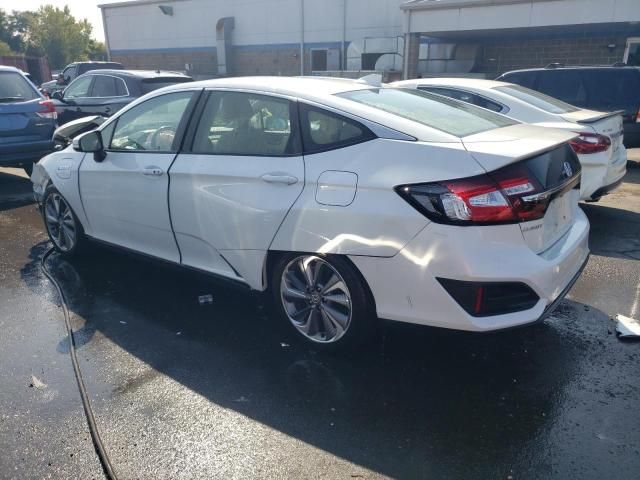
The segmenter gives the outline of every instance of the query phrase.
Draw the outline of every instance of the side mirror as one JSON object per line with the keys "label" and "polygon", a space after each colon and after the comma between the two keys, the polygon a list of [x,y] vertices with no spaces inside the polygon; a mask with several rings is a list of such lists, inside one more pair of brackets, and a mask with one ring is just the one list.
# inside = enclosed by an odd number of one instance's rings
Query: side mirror
{"label": "side mirror", "polygon": [[63,101],[63,95],[61,91],[56,91],[51,94],[51,98],[54,99],[61,101]]}
{"label": "side mirror", "polygon": [[90,153],[94,153],[94,160],[97,162],[102,162],[106,156],[104,149],[101,133],[97,129],[83,134],[73,139],[73,149],[80,152]]}

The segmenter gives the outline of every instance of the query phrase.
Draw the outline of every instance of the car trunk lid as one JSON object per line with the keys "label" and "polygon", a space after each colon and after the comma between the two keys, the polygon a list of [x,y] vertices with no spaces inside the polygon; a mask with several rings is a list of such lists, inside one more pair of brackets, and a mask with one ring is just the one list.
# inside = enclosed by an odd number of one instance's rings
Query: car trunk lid
{"label": "car trunk lid", "polygon": [[577,136],[571,132],[526,125],[516,125],[467,137],[462,140],[466,148],[491,176],[492,171],[517,162],[522,163],[539,183],[541,188],[533,195],[526,197],[527,202],[534,203],[544,201],[549,202],[545,215],[540,219],[521,223],[520,227],[525,241],[534,252],[540,254],[552,247],[557,241],[567,233],[574,221],[578,204],[581,169],[577,156],[567,142]]}

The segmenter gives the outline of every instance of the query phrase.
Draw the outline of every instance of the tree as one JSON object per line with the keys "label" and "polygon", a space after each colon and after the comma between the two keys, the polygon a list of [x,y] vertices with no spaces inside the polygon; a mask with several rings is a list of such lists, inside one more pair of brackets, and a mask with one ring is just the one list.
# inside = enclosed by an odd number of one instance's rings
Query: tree
{"label": "tree", "polygon": [[101,42],[91,39],[88,46],[87,55],[90,60],[97,61],[107,61],[107,52],[105,44]]}
{"label": "tree", "polygon": [[86,19],[78,21],[71,14],[67,5],[62,9],[48,5],[39,8],[37,12],[27,20],[29,27],[28,43],[40,49],[48,57],[50,65],[56,69],[62,68],[71,61],[87,59],[91,37],[92,27]]}
{"label": "tree", "polygon": [[0,41],[0,57],[5,56],[9,56],[14,54],[9,46],[5,41],[1,40]]}

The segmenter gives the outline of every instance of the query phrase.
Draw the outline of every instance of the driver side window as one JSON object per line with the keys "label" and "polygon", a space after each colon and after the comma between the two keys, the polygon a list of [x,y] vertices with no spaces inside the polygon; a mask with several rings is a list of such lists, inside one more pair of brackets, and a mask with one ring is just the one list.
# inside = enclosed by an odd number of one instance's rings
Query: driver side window
{"label": "driver side window", "polygon": [[88,97],[89,90],[93,77],[91,76],[86,76],[84,77],[80,77],[70,84],[64,92],[64,99],[70,99],[83,98]]}
{"label": "driver side window", "polygon": [[173,153],[177,151],[177,145],[174,145],[175,136],[182,118],[193,95],[193,91],[172,93],[155,97],[136,106],[119,117],[108,150],[123,151],[149,151]]}

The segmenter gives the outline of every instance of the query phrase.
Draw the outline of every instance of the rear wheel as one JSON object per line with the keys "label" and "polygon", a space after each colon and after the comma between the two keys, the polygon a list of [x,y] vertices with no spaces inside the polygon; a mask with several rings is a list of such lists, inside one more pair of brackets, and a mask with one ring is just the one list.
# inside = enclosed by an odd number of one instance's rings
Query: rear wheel
{"label": "rear wheel", "polygon": [[338,256],[326,256],[314,254],[289,254],[280,258],[273,269],[272,288],[276,307],[285,322],[298,338],[317,348],[331,350],[353,347],[371,338],[376,329],[377,321],[373,304],[363,279],[348,261]]}
{"label": "rear wheel", "polygon": [[43,199],[43,207],[42,211],[45,225],[49,237],[57,251],[64,256],[71,257],[77,254],[83,247],[86,241],[81,224],[70,206],[57,189],[51,185],[45,191]]}

